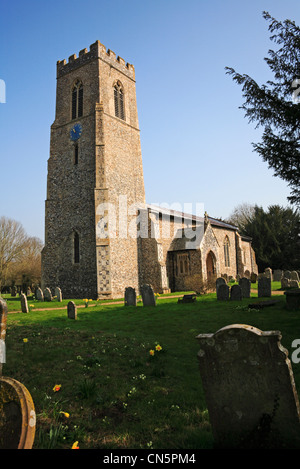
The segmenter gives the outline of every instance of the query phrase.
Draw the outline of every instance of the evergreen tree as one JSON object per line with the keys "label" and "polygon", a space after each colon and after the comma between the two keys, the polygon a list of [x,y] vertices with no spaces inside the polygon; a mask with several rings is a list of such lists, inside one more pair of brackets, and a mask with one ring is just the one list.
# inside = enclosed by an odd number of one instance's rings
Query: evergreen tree
{"label": "evergreen tree", "polygon": [[274,81],[268,81],[265,85],[259,86],[254,79],[245,74],[241,75],[232,68],[226,67],[227,73],[231,75],[236,82],[242,86],[243,97],[245,101],[241,108],[250,122],[256,122],[256,127],[260,126],[264,128],[261,142],[253,144],[254,149],[274,171],[274,175],[287,181],[292,193],[288,199],[292,204],[300,204],[300,189],[299,185],[300,173],[300,149],[299,145],[300,133],[300,47],[300,29],[292,20],[278,21],[271,17],[269,13],[263,12],[263,18],[269,21],[269,30],[272,34],[269,38],[281,47],[276,51],[270,49],[265,60],[274,76]]}

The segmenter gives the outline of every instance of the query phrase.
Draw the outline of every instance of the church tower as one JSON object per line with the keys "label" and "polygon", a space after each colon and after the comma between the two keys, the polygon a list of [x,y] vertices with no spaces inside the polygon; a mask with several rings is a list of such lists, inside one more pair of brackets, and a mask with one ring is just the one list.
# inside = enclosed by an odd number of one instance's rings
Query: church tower
{"label": "church tower", "polygon": [[48,287],[53,291],[56,286],[61,287],[64,298],[112,298],[124,295],[125,286],[139,288],[138,248],[137,239],[128,232],[136,226],[133,206],[145,203],[143,172],[137,109],[134,67],[96,41],[90,48],[81,50],[78,57],[74,54],[69,59],[57,62],[57,87],[55,120],[51,126],[50,155],[48,160],[47,197],[45,204],[45,246],[42,253],[42,288]]}

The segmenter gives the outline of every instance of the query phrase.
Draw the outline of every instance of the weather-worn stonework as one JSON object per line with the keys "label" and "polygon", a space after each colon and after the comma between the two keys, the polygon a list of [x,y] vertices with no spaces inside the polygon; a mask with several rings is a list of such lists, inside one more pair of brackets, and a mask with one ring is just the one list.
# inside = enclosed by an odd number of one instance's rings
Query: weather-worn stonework
{"label": "weather-worn stonework", "polygon": [[[49,288],[53,296],[56,285],[60,287],[64,298],[111,298],[122,297],[127,286],[134,288],[139,295],[142,284],[151,284],[155,292],[199,290],[204,281],[222,276],[244,276],[245,272],[258,273],[250,238],[241,237],[236,227],[213,218],[204,213],[196,216],[171,209],[164,209],[146,203],[136,95],[135,68],[97,41],[88,49],[81,50],[78,54],[57,62],[57,82],[55,119],[51,127],[50,154],[48,161],[47,194],[45,205],[45,244],[42,254],[42,289]],[[199,200],[203,199],[203,194],[199,193]]]}

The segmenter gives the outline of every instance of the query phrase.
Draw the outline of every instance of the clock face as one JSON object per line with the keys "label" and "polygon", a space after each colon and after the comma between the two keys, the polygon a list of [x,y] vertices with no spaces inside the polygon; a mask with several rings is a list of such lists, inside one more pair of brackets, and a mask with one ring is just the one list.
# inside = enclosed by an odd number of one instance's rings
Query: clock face
{"label": "clock face", "polygon": [[75,124],[70,131],[70,139],[74,141],[78,140],[80,137],[82,133],[82,126],[79,124]]}

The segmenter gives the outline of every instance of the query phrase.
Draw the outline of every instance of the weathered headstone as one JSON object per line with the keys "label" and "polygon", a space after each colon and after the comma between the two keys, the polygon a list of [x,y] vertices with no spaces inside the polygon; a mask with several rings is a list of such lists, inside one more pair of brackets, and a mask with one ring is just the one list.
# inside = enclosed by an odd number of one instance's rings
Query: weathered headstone
{"label": "weathered headstone", "polygon": [[246,270],[244,273],[244,277],[249,278],[250,278],[251,275],[249,270]]}
{"label": "weathered headstone", "polygon": [[69,301],[67,305],[67,310],[68,318],[71,319],[77,319],[77,308],[74,302],[73,301]]}
{"label": "weathered headstone", "polygon": [[230,299],[234,301],[238,300],[242,300],[242,289],[240,285],[234,285],[231,287],[230,294]]}
{"label": "weathered headstone", "polygon": [[52,301],[52,296],[51,292],[49,288],[45,288],[43,294],[44,292],[44,301]]}
{"label": "weathered headstone", "polygon": [[271,278],[269,277],[259,277],[258,280],[258,297],[270,297],[271,295]]}
{"label": "weathered headstone", "polygon": [[250,298],[251,287],[251,283],[250,279],[244,277],[240,279],[239,284],[241,288],[242,292],[242,297],[245,298]]}
{"label": "weathered headstone", "polygon": [[289,288],[290,286],[290,279],[286,278],[287,277],[282,277],[281,280],[281,288],[284,289]]}
{"label": "weathered headstone", "polygon": [[295,281],[299,282],[299,278],[298,273],[297,271],[291,271],[291,280],[295,280]]}
{"label": "weathered headstone", "polygon": [[265,276],[271,279],[272,281],[272,269],[269,267],[265,269]]}
{"label": "weathered headstone", "polygon": [[279,269],[275,269],[277,270],[274,270],[273,275],[273,281],[281,281],[281,279],[283,275],[283,271]]}
{"label": "weathered headstone", "polygon": [[235,324],[224,327],[213,334],[205,334],[197,336],[200,346],[198,357],[201,377],[205,395],[216,448],[233,449],[265,449],[298,448],[300,444],[300,420],[299,403],[288,353],[280,344],[281,336],[280,331],[262,331],[251,326],[239,324]]}
{"label": "weathered headstone", "polygon": [[55,290],[55,295],[58,302],[62,302],[62,293],[60,288],[58,287],[56,287]]}
{"label": "weathered headstone", "polygon": [[26,294],[27,297],[32,295],[32,292],[30,288],[28,288]]}
{"label": "weathered headstone", "polygon": [[153,289],[151,285],[143,285],[141,288],[141,292],[143,304],[145,306],[156,306],[156,299],[154,294]]}
{"label": "weathered headstone", "polygon": [[284,278],[290,279],[291,277],[291,272],[289,270],[285,270],[283,273],[283,277],[286,277]]}
{"label": "weathered headstone", "polygon": [[35,292],[35,296],[38,301],[44,301],[44,296],[43,292],[39,286],[38,288],[36,288]]}
{"label": "weathered headstone", "polygon": [[126,287],[125,289],[124,302],[125,306],[136,306],[137,304],[136,292],[135,288],[131,287]]}
{"label": "weathered headstone", "polygon": [[299,288],[299,282],[296,280],[290,280],[290,285],[289,283],[290,288]]}
{"label": "weathered headstone", "polygon": [[252,272],[250,277],[251,283],[256,283],[257,281],[258,276],[257,275],[256,273]]}
{"label": "weathered headstone", "polygon": [[15,297],[17,294],[17,289],[14,285],[11,289],[11,296]]}
{"label": "weathered headstone", "polygon": [[226,284],[226,282],[224,278],[222,277],[218,277],[216,280],[216,291],[217,291],[219,286],[222,284]]}
{"label": "weathered headstone", "polygon": [[21,293],[20,296],[21,305],[21,309],[23,313],[28,313],[29,311],[27,300],[27,298],[25,294],[23,293]]}
{"label": "weathered headstone", "polygon": [[217,291],[217,300],[222,300],[220,301],[229,300],[229,297],[230,289],[229,285],[225,284],[220,284]]}
{"label": "weathered headstone", "polygon": [[287,309],[292,310],[300,310],[300,289],[296,290],[291,290],[284,293],[286,297],[286,305]]}

